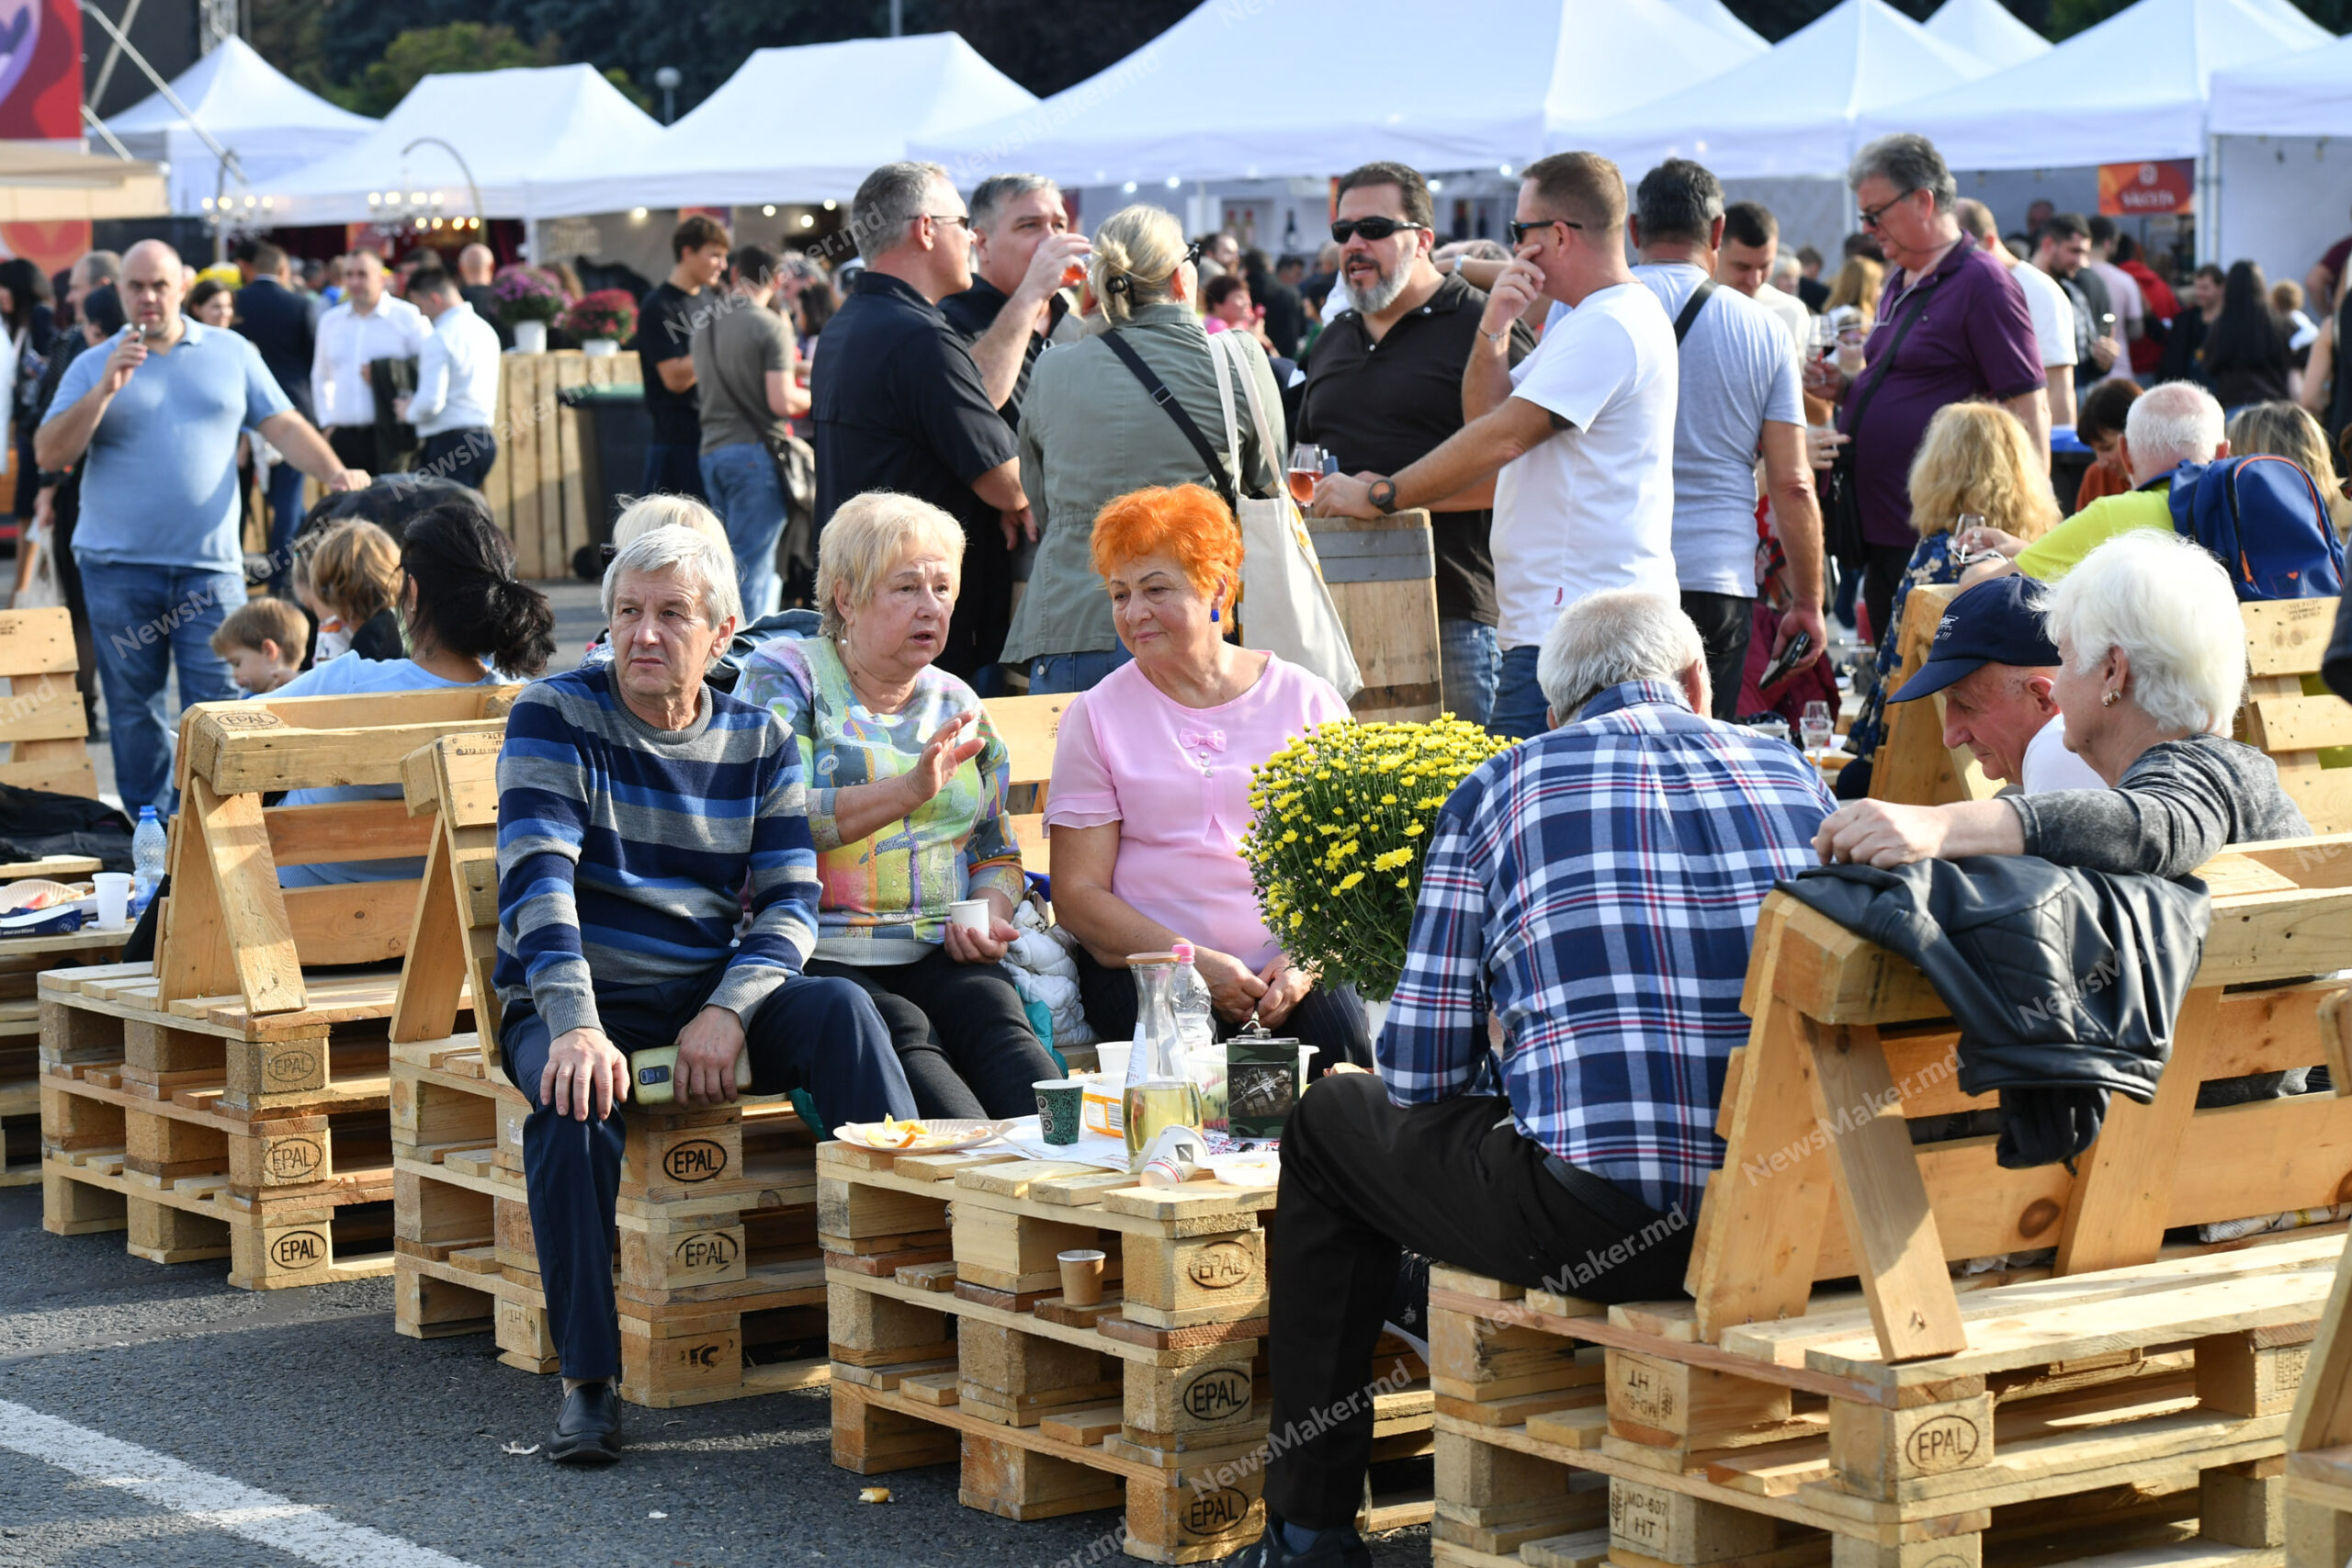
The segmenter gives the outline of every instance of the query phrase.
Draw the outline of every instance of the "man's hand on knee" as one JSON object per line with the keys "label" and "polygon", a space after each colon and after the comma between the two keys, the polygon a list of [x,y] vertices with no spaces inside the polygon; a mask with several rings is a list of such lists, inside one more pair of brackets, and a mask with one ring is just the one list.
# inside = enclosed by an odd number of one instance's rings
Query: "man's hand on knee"
{"label": "man's hand on knee", "polygon": [[683,1095],[686,1102],[710,1104],[732,1102],[736,1098],[736,1062],[745,1048],[745,1033],[739,1015],[724,1007],[705,1006],[679,1034],[677,1072]]}
{"label": "man's hand on knee", "polygon": [[552,1043],[540,1077],[538,1103],[552,1106],[558,1115],[585,1121],[592,1107],[599,1121],[609,1115],[616,1104],[628,1097],[628,1071],[627,1058],[600,1029],[582,1028],[569,1031]]}

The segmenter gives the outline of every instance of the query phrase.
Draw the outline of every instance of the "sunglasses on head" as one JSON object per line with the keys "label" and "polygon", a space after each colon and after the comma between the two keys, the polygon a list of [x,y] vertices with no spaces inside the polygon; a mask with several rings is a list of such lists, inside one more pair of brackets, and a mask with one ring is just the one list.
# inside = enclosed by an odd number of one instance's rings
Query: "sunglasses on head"
{"label": "sunglasses on head", "polygon": [[1521,222],[1514,220],[1506,223],[1514,246],[1523,244],[1531,232],[1557,224],[1562,226],[1581,231],[1585,226],[1579,222],[1560,218],[1550,218]]}
{"label": "sunglasses on head", "polygon": [[1358,233],[1369,241],[1384,240],[1401,231],[1431,231],[1427,225],[1381,216],[1373,216],[1360,219],[1334,220],[1329,230],[1335,242],[1344,244]]}

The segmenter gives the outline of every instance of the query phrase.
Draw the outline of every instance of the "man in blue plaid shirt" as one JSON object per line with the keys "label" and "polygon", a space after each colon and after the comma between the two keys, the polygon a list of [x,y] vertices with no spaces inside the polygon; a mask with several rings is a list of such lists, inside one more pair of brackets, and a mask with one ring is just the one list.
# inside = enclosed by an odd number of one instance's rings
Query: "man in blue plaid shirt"
{"label": "man in blue plaid shirt", "polygon": [[[1372,1442],[1372,1403],[1363,1391],[1403,1248],[1512,1282],[1611,1303],[1679,1294],[1704,1181],[1724,1157],[1713,1130],[1729,1052],[1748,1034],[1739,1002],[1759,904],[1774,885],[1816,861],[1811,840],[1836,804],[1809,762],[1790,743],[1710,719],[1709,677],[1700,634],[1671,596],[1612,590],[1569,604],[1544,641],[1538,676],[1556,728],[1488,761],[1464,780],[1436,817],[1402,978],[1378,1046],[1380,1076],[1330,1076],[1309,1089],[1284,1132],[1279,1210],[1270,1246],[1274,1452],[1267,1480],[1268,1534],[1243,1561],[1257,1568],[1370,1563],[1352,1529]],[[1501,1021],[1504,1041],[1489,1077],[1488,1018]]]}

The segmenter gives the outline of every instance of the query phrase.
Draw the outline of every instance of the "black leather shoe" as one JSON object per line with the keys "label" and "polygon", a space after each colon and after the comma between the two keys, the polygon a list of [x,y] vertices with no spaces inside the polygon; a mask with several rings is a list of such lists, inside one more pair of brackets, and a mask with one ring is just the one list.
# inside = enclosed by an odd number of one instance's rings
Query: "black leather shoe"
{"label": "black leather shoe", "polygon": [[1371,1568],[1372,1559],[1367,1546],[1352,1528],[1322,1530],[1311,1549],[1303,1552],[1293,1551],[1283,1537],[1281,1523],[1270,1514],[1263,1537],[1232,1560],[1233,1568]]}
{"label": "black leather shoe", "polygon": [[611,1382],[585,1382],[566,1395],[548,1452],[555,1462],[580,1465],[604,1465],[616,1461],[620,1455],[620,1421],[617,1397]]}

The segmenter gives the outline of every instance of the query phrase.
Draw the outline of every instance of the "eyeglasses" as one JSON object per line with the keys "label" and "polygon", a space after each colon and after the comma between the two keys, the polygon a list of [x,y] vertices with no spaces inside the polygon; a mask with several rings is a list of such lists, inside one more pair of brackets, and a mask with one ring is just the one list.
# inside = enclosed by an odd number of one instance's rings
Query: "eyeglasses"
{"label": "eyeglasses", "polygon": [[1862,209],[1860,213],[1860,223],[1864,228],[1876,230],[1885,213],[1917,192],[1919,187],[1910,187],[1878,207]]}
{"label": "eyeglasses", "polygon": [[943,224],[960,227],[967,231],[972,228],[972,220],[968,214],[961,215],[937,215],[922,214],[918,216],[927,218],[935,224]]}
{"label": "eyeglasses", "polygon": [[1204,245],[1196,240],[1188,245],[1180,260],[1180,265],[1197,265],[1204,253]]}
{"label": "eyeglasses", "polygon": [[1334,220],[1329,229],[1335,242],[1344,244],[1360,232],[1368,242],[1384,240],[1401,231],[1434,232],[1429,226],[1383,216],[1373,216],[1360,219]]}
{"label": "eyeglasses", "polygon": [[1560,218],[1550,218],[1523,222],[1513,220],[1507,224],[1514,246],[1525,243],[1528,235],[1534,231],[1555,225],[1581,231],[1585,227],[1582,223]]}

